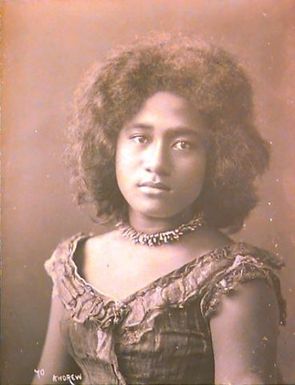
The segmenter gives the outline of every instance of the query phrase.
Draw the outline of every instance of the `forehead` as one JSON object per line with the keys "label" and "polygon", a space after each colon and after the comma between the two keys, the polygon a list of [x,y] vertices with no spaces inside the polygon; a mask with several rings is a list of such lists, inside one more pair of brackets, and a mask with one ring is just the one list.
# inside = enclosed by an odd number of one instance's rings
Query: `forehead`
{"label": "forehead", "polygon": [[160,110],[170,108],[176,110],[182,110],[186,108],[188,104],[188,103],[185,98],[182,97],[174,93],[162,91],[159,91],[150,97],[146,100],[143,106],[143,108],[155,108]]}
{"label": "forehead", "polygon": [[172,127],[181,125],[190,126],[196,123],[196,121],[200,120],[197,113],[190,103],[184,98],[173,93],[162,91],[164,92],[158,92],[151,96],[144,102],[139,110],[129,123],[145,123],[154,126],[161,126]]}

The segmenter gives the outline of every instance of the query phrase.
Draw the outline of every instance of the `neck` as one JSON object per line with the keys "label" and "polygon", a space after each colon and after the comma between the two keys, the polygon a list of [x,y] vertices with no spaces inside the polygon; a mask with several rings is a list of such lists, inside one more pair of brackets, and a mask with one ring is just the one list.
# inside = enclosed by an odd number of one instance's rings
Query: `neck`
{"label": "neck", "polygon": [[158,232],[164,232],[175,228],[182,224],[191,221],[193,214],[190,209],[186,211],[171,217],[165,218],[160,218],[143,215],[139,213],[135,213],[134,211],[130,210],[129,215],[129,223],[136,231],[151,234]]}

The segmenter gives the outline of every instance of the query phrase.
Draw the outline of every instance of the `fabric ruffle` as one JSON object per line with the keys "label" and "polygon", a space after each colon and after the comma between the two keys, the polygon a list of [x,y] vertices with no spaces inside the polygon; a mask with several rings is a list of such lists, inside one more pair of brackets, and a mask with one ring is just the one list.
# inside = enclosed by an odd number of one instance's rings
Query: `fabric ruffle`
{"label": "fabric ruffle", "polygon": [[113,329],[120,324],[120,342],[131,344],[138,343],[147,332],[153,330],[157,317],[164,311],[170,308],[177,308],[182,309],[196,299],[200,305],[201,313],[206,321],[216,311],[223,295],[228,294],[237,289],[239,284],[256,279],[262,279],[273,289],[277,297],[280,313],[280,323],[285,325],[286,313],[285,303],[281,295],[280,282],[277,274],[283,264],[275,255],[244,243],[235,243],[212,251],[163,276],[121,301],[117,301],[99,292],[80,276],[73,258],[79,242],[87,239],[88,235],[78,234],[60,244],[49,260],[45,262],[45,267],[54,284],[54,291],[59,297],[74,321],[81,324],[85,322],[93,322],[96,328],[97,341],[96,354],[98,359],[109,366],[118,384],[127,385],[120,371],[116,354]]}
{"label": "fabric ruffle", "polygon": [[256,279],[260,279],[266,282],[274,291],[276,295],[279,309],[279,321],[281,325],[285,325],[286,321],[286,304],[281,294],[280,281],[275,271],[281,266],[273,260],[267,264],[258,258],[247,254],[239,254],[235,256],[232,264],[219,272],[212,279],[206,286],[201,302],[201,310],[204,317],[207,318],[211,317],[217,311],[219,303],[221,302],[223,295],[227,295],[230,294],[237,289],[240,284],[251,281]]}
{"label": "fabric ruffle", "polygon": [[70,313],[73,320],[78,323],[83,323],[87,321],[94,322],[97,327],[97,340],[96,355],[98,359],[108,366],[115,377],[116,383],[120,385],[126,385],[125,380],[119,369],[117,357],[115,352],[112,328],[117,324],[122,321],[127,311],[127,307],[116,301],[107,298],[101,295],[78,274],[77,267],[73,260],[73,255],[77,247],[79,241],[86,238],[84,234],[79,234],[62,243],[57,248],[50,259],[45,262],[45,268],[47,272],[52,278],[54,285],[53,291],[58,295],[65,307]]}
{"label": "fabric ruffle", "polygon": [[82,323],[88,320],[93,320],[103,329],[107,328],[120,322],[127,311],[127,307],[117,301],[108,298],[100,294],[78,274],[76,265],[73,260],[73,255],[77,247],[79,241],[87,237],[82,234],[78,234],[66,241],[60,243],[49,260],[45,262],[45,269],[53,281],[54,286],[54,290],[58,295],[65,307],[70,313],[74,321]]}
{"label": "fabric ruffle", "polygon": [[46,270],[53,280],[55,289],[67,309],[76,322],[84,322],[88,319],[94,320],[100,328],[104,329],[123,322],[126,328],[136,326],[155,316],[163,309],[169,307],[177,307],[181,308],[191,301],[199,297],[201,301],[201,311],[206,318],[214,313],[223,295],[234,291],[238,284],[255,279],[263,279],[273,288],[276,294],[280,310],[280,323],[285,324],[286,313],[284,301],[281,294],[280,283],[277,273],[284,264],[274,254],[244,243],[237,243],[216,249],[194,260],[156,280],[142,289],[137,291],[122,301],[116,301],[100,293],[81,277],[73,260],[73,255],[77,247],[78,242],[89,237],[83,234],[79,234],[61,243],[57,248],[50,259],[45,263]]}

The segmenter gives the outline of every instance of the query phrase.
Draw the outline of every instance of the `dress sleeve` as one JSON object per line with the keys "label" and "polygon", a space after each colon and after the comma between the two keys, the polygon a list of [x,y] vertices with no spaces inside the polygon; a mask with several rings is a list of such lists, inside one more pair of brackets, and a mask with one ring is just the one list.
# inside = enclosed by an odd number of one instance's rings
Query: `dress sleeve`
{"label": "dress sleeve", "polygon": [[45,261],[44,266],[45,270],[50,278],[51,278],[53,284],[52,293],[52,297],[54,297],[59,296],[58,283],[61,278],[60,272],[60,266],[62,265],[62,261],[64,258],[65,253],[67,252],[68,248],[65,241],[58,244],[58,245],[49,259]]}
{"label": "dress sleeve", "polygon": [[61,289],[65,280],[69,280],[74,273],[69,269],[69,262],[71,257],[77,246],[79,240],[85,236],[81,232],[65,240],[60,242],[49,259],[45,261],[44,266],[45,270],[49,276],[52,280],[53,284],[52,296],[62,296]]}
{"label": "dress sleeve", "polygon": [[274,290],[278,303],[280,318],[280,324],[285,326],[286,320],[286,303],[282,296],[280,281],[278,273],[283,264],[275,255],[266,251],[256,248],[252,250],[243,250],[242,246],[241,252],[234,255],[228,259],[228,264],[217,271],[213,278],[207,285],[201,300],[201,310],[204,317],[208,319],[217,312],[218,306],[221,301],[223,295],[230,295],[236,290],[240,284],[256,279],[260,279],[264,281]]}

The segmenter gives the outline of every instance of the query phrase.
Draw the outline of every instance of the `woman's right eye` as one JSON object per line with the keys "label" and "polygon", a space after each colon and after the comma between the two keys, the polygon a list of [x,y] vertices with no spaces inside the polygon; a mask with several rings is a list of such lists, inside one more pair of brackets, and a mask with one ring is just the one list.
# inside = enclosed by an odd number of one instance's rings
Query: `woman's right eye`
{"label": "woman's right eye", "polygon": [[139,144],[144,144],[148,143],[148,138],[146,136],[142,135],[135,135],[130,138],[130,139],[136,143]]}

